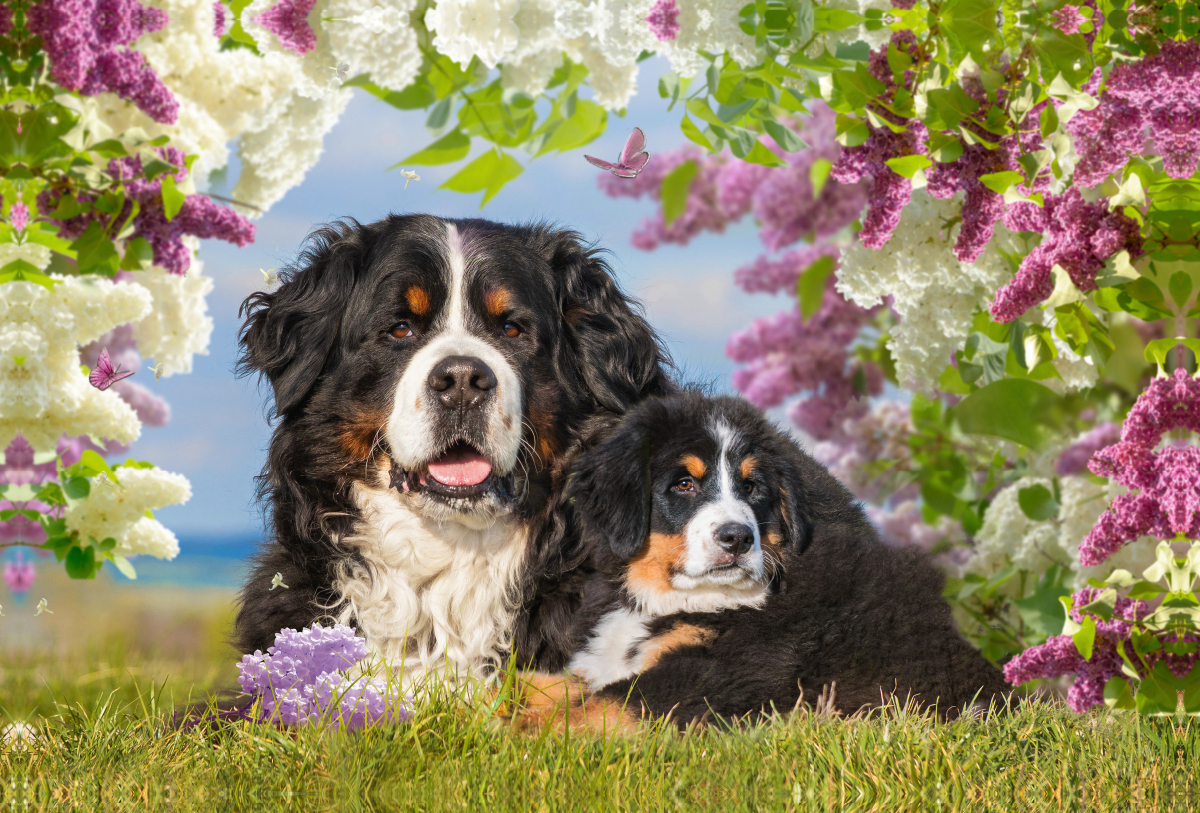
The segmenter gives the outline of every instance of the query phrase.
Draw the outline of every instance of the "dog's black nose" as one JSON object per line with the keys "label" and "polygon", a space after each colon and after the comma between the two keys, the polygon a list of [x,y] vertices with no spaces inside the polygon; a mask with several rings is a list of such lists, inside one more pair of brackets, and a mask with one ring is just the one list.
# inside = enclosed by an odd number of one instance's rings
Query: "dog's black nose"
{"label": "dog's black nose", "polygon": [[722,549],[735,556],[739,555],[747,551],[752,547],[754,539],[753,530],[747,525],[740,523],[728,523],[719,527],[716,532],[716,538]]}
{"label": "dog's black nose", "polygon": [[492,394],[497,385],[497,380],[493,372],[480,358],[458,355],[444,357],[430,372],[427,382],[429,387],[445,407],[458,410],[468,410],[477,407],[486,401]]}

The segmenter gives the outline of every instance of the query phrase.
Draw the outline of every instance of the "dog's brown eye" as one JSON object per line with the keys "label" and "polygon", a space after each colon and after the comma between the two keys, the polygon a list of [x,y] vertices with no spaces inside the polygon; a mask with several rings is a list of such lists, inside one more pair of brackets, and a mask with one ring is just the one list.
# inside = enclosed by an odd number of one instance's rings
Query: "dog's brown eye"
{"label": "dog's brown eye", "polygon": [[672,486],[673,489],[679,492],[684,493],[693,492],[695,489],[694,479],[690,478],[683,478]]}
{"label": "dog's brown eye", "polygon": [[755,487],[753,482],[747,480],[742,483],[742,490],[744,494],[748,495],[753,492]]}
{"label": "dog's brown eye", "polygon": [[514,339],[520,336],[522,332],[519,326],[510,322],[506,322],[503,327],[503,333],[507,338]]}
{"label": "dog's brown eye", "polygon": [[391,335],[396,338],[403,338],[412,337],[414,334],[408,322],[403,322],[403,321],[396,324],[391,331]]}

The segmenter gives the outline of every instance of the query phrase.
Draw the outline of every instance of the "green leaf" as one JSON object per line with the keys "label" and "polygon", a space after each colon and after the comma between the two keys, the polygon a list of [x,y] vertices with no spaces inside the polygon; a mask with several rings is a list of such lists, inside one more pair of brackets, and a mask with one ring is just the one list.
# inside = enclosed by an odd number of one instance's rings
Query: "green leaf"
{"label": "green leaf", "polygon": [[607,125],[607,112],[597,104],[588,100],[577,100],[573,114],[559,125],[547,139],[536,154],[540,156],[552,150],[563,152],[583,147],[603,134]]}
{"label": "green leaf", "polygon": [[83,274],[93,273],[108,276],[114,276],[118,270],[120,258],[113,244],[99,221],[91,221],[81,235],[71,243],[71,249],[76,252],[79,272]]}
{"label": "green leaf", "polygon": [[686,115],[684,115],[681,122],[681,129],[684,135],[691,141],[703,147],[710,152],[713,150],[713,146],[693,121]]}
{"label": "green leaf", "polygon": [[689,101],[686,106],[688,112],[700,120],[712,125],[719,127],[726,127],[727,123],[717,116],[711,109],[705,101],[697,98]]}
{"label": "green leaf", "polygon": [[771,167],[779,167],[786,166],[786,162],[755,138],[751,149],[743,154],[737,141],[731,142],[731,150],[737,157],[746,162]]}
{"label": "green leaf", "polygon": [[940,163],[951,163],[957,160],[963,154],[964,146],[958,138],[935,131],[930,131],[928,144],[931,158]]}
{"label": "green leaf", "polygon": [[90,493],[90,483],[85,477],[72,477],[65,482],[62,487],[66,496],[71,499],[85,499]]}
{"label": "green leaf", "polygon": [[1023,182],[1024,179],[1021,173],[1014,171],[1001,171],[1003,172],[990,173],[979,176],[979,181],[983,183],[989,189],[1001,195],[1014,185]]}
{"label": "green leaf", "polygon": [[668,226],[675,221],[686,209],[690,185],[698,170],[698,164],[693,160],[688,160],[671,170],[663,179],[660,189],[660,194],[664,221]]}
{"label": "green leaf", "polygon": [[1051,390],[1033,380],[1005,378],[991,383],[967,397],[954,408],[954,418],[963,432],[1000,437],[1037,450],[1047,442],[1051,430],[1061,425],[1062,399]]}
{"label": "green leaf", "polygon": [[826,255],[819,258],[801,273],[797,283],[797,292],[801,315],[804,319],[808,319],[819,310],[823,301],[828,278],[835,268],[835,262],[833,257]]}
{"label": "green leaf", "polygon": [[898,174],[911,180],[918,173],[932,166],[933,162],[926,155],[915,154],[889,159],[885,162],[888,167]]}
{"label": "green leaf", "polygon": [[1136,708],[1136,704],[1128,682],[1124,677],[1114,676],[1107,681],[1104,690],[1104,702],[1108,708],[1116,710],[1132,710]]}
{"label": "green leaf", "polygon": [[813,161],[809,172],[810,180],[813,190],[813,195],[814,199],[819,198],[828,180],[833,164],[829,159],[818,158]]}
{"label": "green leaf", "polygon": [[94,450],[88,449],[81,453],[80,459],[76,465],[80,467],[87,474],[84,476],[94,476],[102,472],[106,473],[114,483],[119,481],[114,471],[108,463]]}
{"label": "green leaf", "polygon": [[169,223],[174,218],[182,208],[186,199],[186,195],[178,189],[175,178],[169,174],[163,177],[161,189],[164,216]]}
{"label": "green leaf", "polygon": [[127,578],[131,580],[137,580],[136,570],[127,558],[117,555],[111,555],[107,557],[122,574]]}
{"label": "green leaf", "polygon": [[868,103],[874,101],[883,94],[887,87],[884,83],[872,76],[864,63],[858,63],[854,70],[835,71],[830,77],[832,91],[828,100],[831,107],[842,112],[863,111]]}
{"label": "green leaf", "polygon": [[1164,660],[1159,660],[1149,674],[1140,682],[1135,700],[1137,709],[1140,714],[1148,716],[1165,716],[1172,715],[1176,712],[1178,705],[1177,681]]}
{"label": "green leaf", "polygon": [[402,110],[424,109],[433,104],[437,99],[434,89],[425,77],[419,77],[411,84],[401,91],[395,91],[372,83],[367,74],[361,74],[342,83],[344,87],[358,87],[390,105]]}
{"label": "green leaf", "polygon": [[1150,600],[1156,598],[1167,590],[1157,584],[1144,580],[1139,580],[1132,585],[1127,594],[1127,598],[1138,600]]}
{"label": "green leaf", "polygon": [[125,241],[124,254],[120,266],[121,270],[136,271],[149,269],[153,263],[153,247],[144,237],[138,236]]}
{"label": "green leaf", "polygon": [[1072,638],[1078,651],[1085,660],[1089,660],[1092,656],[1096,632],[1096,619],[1089,615],[1084,617],[1079,630],[1072,635]]}
{"label": "green leaf", "polygon": [[68,551],[65,562],[65,568],[69,577],[73,579],[90,579],[95,577],[100,565],[96,561],[96,553],[94,548],[90,546],[83,548],[75,546]]}
{"label": "green leaf", "polygon": [[948,87],[930,90],[927,95],[928,105],[927,113],[923,120],[930,130],[952,130],[957,128],[962,120],[979,109],[980,103],[964,91],[960,84],[956,82]]}
{"label": "green leaf", "polygon": [[1064,571],[1055,564],[1039,581],[1037,590],[1028,597],[1014,600],[1013,604],[1018,608],[1022,619],[1027,627],[1042,635],[1050,636],[1059,634],[1062,630],[1065,610],[1059,598],[1069,596],[1070,592],[1061,582]]}
{"label": "green leaf", "polygon": [[951,44],[951,53],[964,50],[970,53],[978,64],[985,65],[989,63],[987,46],[997,39],[999,34],[997,24],[998,4],[989,0],[949,0],[940,8],[939,23]]}
{"label": "green leaf", "polygon": [[1185,346],[1200,358],[1200,339],[1180,337],[1169,337],[1147,343],[1144,352],[1144,357],[1147,362],[1156,364],[1161,368],[1165,369],[1167,362],[1166,358],[1170,351],[1180,345]]}
{"label": "green leaf", "polygon": [[1190,275],[1182,271],[1178,271],[1171,276],[1168,283],[1168,287],[1171,297],[1180,309],[1184,308],[1192,292],[1193,284]]}
{"label": "green leaf", "polygon": [[497,149],[493,149],[480,155],[461,170],[442,184],[441,188],[466,193],[484,191],[481,208],[509,182],[519,176],[523,171],[522,165],[509,155]]}
{"label": "green leaf", "polygon": [[838,113],[835,124],[836,138],[839,144],[849,147],[858,146],[864,143],[870,136],[870,128],[867,123],[859,119]]}
{"label": "green leaf", "polygon": [[764,120],[763,125],[767,132],[777,145],[785,151],[791,153],[799,152],[807,146],[792,129],[773,120]]}
{"label": "green leaf", "polygon": [[1036,521],[1045,521],[1057,517],[1060,508],[1051,491],[1039,483],[1028,487],[1021,488],[1018,493],[1018,502],[1023,513],[1030,519]]}

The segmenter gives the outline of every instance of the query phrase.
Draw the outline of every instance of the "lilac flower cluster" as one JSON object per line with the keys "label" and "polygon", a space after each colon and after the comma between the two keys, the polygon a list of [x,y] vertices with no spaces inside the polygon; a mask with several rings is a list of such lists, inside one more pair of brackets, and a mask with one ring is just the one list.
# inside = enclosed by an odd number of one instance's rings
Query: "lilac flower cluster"
{"label": "lilac flower cluster", "polygon": [[7,35],[12,29],[14,21],[14,15],[11,8],[6,4],[0,4],[0,37]]}
{"label": "lilac flower cluster", "polygon": [[1117,442],[1120,437],[1121,426],[1109,420],[1098,424],[1066,448],[1059,456],[1055,464],[1056,473],[1061,476],[1073,475],[1084,471],[1093,455],[1101,449]]}
{"label": "lilac flower cluster", "polygon": [[1178,428],[1200,433],[1200,382],[1178,367],[1170,377],[1154,379],[1132,407],[1123,425],[1120,442],[1096,452],[1088,467],[1095,474],[1112,479],[1134,491],[1116,497],[1080,546],[1080,561],[1085,566],[1098,565],[1127,543],[1143,535],[1171,538],[1180,533],[1194,538],[1200,536],[1200,447],[1169,445],[1155,452],[1163,435]]}
{"label": "lilac flower cluster", "polygon": [[31,588],[36,576],[36,570],[33,562],[25,561],[23,551],[17,550],[14,560],[5,563],[3,572],[4,580],[10,591],[19,596],[25,593]]}
{"label": "lilac flower cluster", "polygon": [[303,55],[313,50],[317,44],[316,34],[308,23],[307,18],[317,0],[281,0],[273,6],[252,18],[252,21],[260,25],[278,38],[282,47],[298,55]]}
{"label": "lilac flower cluster", "polygon": [[284,725],[299,725],[327,720],[336,727],[344,726],[355,729],[380,721],[402,722],[410,716],[393,684],[384,678],[350,677],[345,673],[369,654],[365,641],[355,636],[354,630],[342,624],[327,628],[314,623],[311,628],[300,631],[285,629],[276,634],[275,643],[265,655],[260,651],[244,656],[238,665],[240,685],[243,691],[261,697],[262,719]]}
{"label": "lilac flower cluster", "polygon": [[[123,222],[132,210],[132,200],[139,202],[139,211],[134,217],[134,237],[144,237],[153,249],[153,261],[172,273],[183,274],[191,264],[191,251],[181,242],[184,234],[206,239],[221,239],[243,247],[254,240],[255,226],[230,208],[218,205],[205,195],[188,195],[179,211],[171,221],[166,218],[161,200],[162,176],[147,180],[143,175],[140,157],[113,158],[108,164],[108,171],[116,181],[122,181],[128,199],[122,211],[114,218]],[[105,216],[100,211],[94,210],[72,218],[57,221],[62,238],[71,239],[83,233],[89,223]],[[173,175],[176,181],[183,181],[187,174],[183,152],[168,146],[157,150],[162,159],[179,168]],[[43,212],[53,210],[64,193],[59,189],[43,191],[39,196],[38,205]],[[80,201],[90,202],[98,196],[92,193],[81,192],[78,197]]]}
{"label": "lilac flower cluster", "polygon": [[[113,365],[127,371],[137,371],[142,365],[131,323],[117,327],[82,348],[80,354],[81,362],[93,369],[101,349],[107,349]],[[145,387],[127,378],[112,384],[112,389],[135,411],[141,424],[149,426],[164,426],[170,422],[170,405]],[[103,450],[103,454],[121,454],[129,448],[110,441]]]}
{"label": "lilac flower cluster", "polygon": [[678,21],[680,11],[674,0],[657,0],[645,19],[650,30],[659,41],[665,41],[674,40],[677,36],[681,27]]}
{"label": "lilac flower cluster", "polygon": [[772,260],[768,255],[761,255],[751,264],[734,271],[734,282],[750,294],[760,292],[773,294],[783,291],[794,294],[799,278],[803,272],[822,257],[831,257],[835,263],[840,259],[840,250],[836,245],[829,243],[820,243],[789,251]]}
{"label": "lilac flower cluster", "polygon": [[[867,212],[859,238],[867,248],[878,249],[885,245],[899,223],[902,209],[910,202],[912,189],[910,180],[893,171],[885,162],[890,159],[928,152],[926,127],[918,119],[903,119],[879,104],[871,104],[872,112],[896,125],[903,125],[905,129],[898,133],[887,127],[870,126],[870,137],[860,145],[843,149],[829,176],[843,184],[853,184],[869,178],[871,183]],[[888,43],[870,54],[868,65],[870,74],[887,86],[880,100],[890,102],[898,89],[887,61]],[[905,54],[917,47],[915,35],[906,30],[892,34],[890,45]],[[911,71],[904,73],[905,88],[909,90],[915,75]]]}
{"label": "lilac flower cluster", "polygon": [[[57,474],[55,461],[40,464],[35,463],[35,452],[31,444],[21,435],[17,435],[4,451],[4,462],[0,467],[0,485],[40,487]],[[41,524],[20,514],[16,514],[5,520],[0,520],[0,543],[19,543],[37,545],[45,541],[45,534]],[[83,452],[88,449],[103,452],[86,438],[73,438],[63,435],[57,446],[57,453],[64,466],[70,466],[78,462]],[[17,502],[0,497],[0,511],[19,509],[33,510],[43,514],[53,514],[51,507],[37,500]]]}
{"label": "lilac flower cluster", "polygon": [[219,39],[223,37],[228,30],[227,15],[225,7],[221,0],[214,0],[213,4],[214,14],[214,23],[213,34],[215,38]]}
{"label": "lilac flower cluster", "polygon": [[1081,25],[1088,19],[1082,15],[1078,6],[1066,5],[1050,14],[1054,27],[1066,35],[1071,35],[1079,32]]}
{"label": "lilac flower cluster", "polygon": [[[1092,187],[1104,181],[1110,174],[1119,174],[1132,154],[1141,153],[1147,130],[1163,160],[1163,170],[1173,178],[1187,178],[1194,174],[1200,164],[1200,42],[1191,39],[1181,42],[1166,40],[1158,53],[1135,62],[1122,63],[1113,69],[1096,109],[1078,112],[1066,126],[1075,139],[1080,159],[1075,171],[1075,183]],[[1101,80],[1098,70],[1085,90],[1094,94]]]}
{"label": "lilac flower cluster", "polygon": [[1107,201],[1086,202],[1077,188],[1073,187],[1060,195],[1047,195],[1042,207],[1030,202],[1022,202],[1010,206],[1004,216],[1005,225],[1011,230],[1041,232],[1044,240],[1024,258],[1014,279],[998,290],[990,310],[996,322],[1011,322],[1031,307],[1049,296],[1054,288],[1052,269],[1056,264],[1064,269],[1078,288],[1085,292],[1096,288],[1095,277],[1108,258],[1122,250],[1128,251],[1131,258],[1139,257],[1143,252],[1139,224],[1122,212],[1108,211]]}
{"label": "lilac flower cluster", "polygon": [[143,5],[136,0],[44,0],[28,8],[26,24],[30,32],[40,37],[49,59],[52,79],[63,87],[89,96],[112,92],[130,101],[157,122],[173,125],[177,119],[179,104],[141,54],[127,47],[145,33],[161,30],[169,21],[166,12]]}

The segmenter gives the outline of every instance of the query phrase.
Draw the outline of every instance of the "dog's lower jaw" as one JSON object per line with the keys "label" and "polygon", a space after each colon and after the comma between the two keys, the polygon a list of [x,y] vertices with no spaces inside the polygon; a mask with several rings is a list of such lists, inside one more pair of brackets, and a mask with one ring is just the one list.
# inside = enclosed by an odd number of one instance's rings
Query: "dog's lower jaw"
{"label": "dog's lower jaw", "polygon": [[354,531],[341,544],[357,552],[362,563],[347,559],[334,583],[340,603],[337,621],[354,623],[374,653],[397,675],[403,670],[404,687],[417,687],[437,674],[458,685],[466,678],[490,680],[511,646],[511,630],[520,600],[520,577],[526,554],[527,525],[510,515],[479,517],[479,527],[473,527],[449,510],[443,520],[429,515],[415,504],[420,494],[399,494],[392,488],[355,485],[354,498],[361,514]]}

